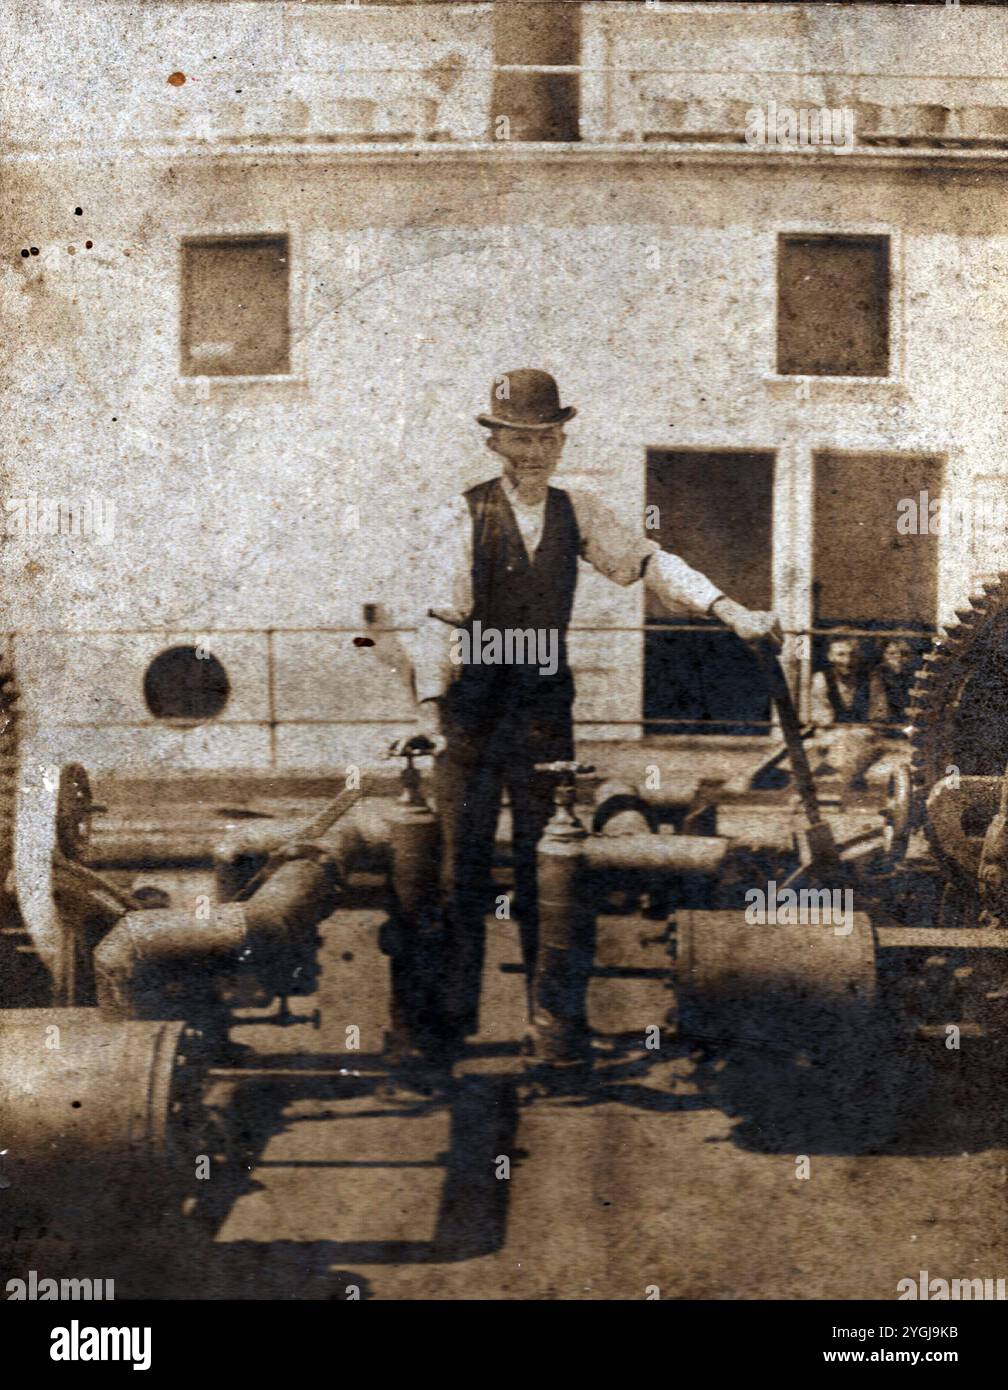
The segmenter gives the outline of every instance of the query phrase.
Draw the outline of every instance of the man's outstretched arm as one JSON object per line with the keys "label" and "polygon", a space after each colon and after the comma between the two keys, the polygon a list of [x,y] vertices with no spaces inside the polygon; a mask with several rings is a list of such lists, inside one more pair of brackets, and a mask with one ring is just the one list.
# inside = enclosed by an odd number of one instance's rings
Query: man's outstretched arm
{"label": "man's outstretched arm", "polygon": [[704,575],[672,552],[665,551],[654,541],[633,531],[593,495],[572,493],[581,539],[581,555],[595,568],[618,584],[628,585],[642,577],[646,586],[670,609],[716,617],[747,643],[767,638],[778,648],[783,642],[780,626],[774,614],[746,608],[725,595]]}

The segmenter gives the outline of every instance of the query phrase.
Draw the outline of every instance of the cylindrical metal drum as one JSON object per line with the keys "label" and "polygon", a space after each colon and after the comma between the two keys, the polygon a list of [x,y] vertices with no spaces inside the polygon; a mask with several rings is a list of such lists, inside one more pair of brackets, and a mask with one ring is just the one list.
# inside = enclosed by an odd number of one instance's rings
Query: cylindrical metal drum
{"label": "cylindrical metal drum", "polygon": [[681,1029],[688,1035],[728,1042],[758,1043],[785,1048],[830,1046],[843,1032],[864,1027],[871,1018],[876,984],[874,939],[871,921],[864,913],[851,912],[843,921],[817,921],[800,924],[747,921],[744,910],[686,911],[677,914],[677,993]]}
{"label": "cylindrical metal drum", "polygon": [[649,834],[653,828],[649,809],[632,783],[616,779],[611,779],[600,784],[595,794],[592,827],[593,832],[613,836]]}
{"label": "cylindrical metal drum", "polygon": [[388,1043],[392,1052],[408,1053],[430,1047],[434,1026],[434,991],[439,962],[439,946],[442,928],[439,907],[440,824],[436,816],[424,805],[401,804],[388,818],[391,851],[390,884],[392,892],[389,923],[383,934],[383,946],[390,958],[392,1026]]}
{"label": "cylindrical metal drum", "polygon": [[94,1008],[10,1010],[0,1013],[0,1143],[7,1151],[0,1163],[4,1206],[70,1210],[97,1197],[119,1209],[156,1202],[159,1211],[182,1193],[193,1175],[202,1137],[201,1070],[196,1054],[187,1058],[184,1022],[104,1020]]}
{"label": "cylindrical metal drum", "polygon": [[590,1040],[587,1012],[587,994],[594,957],[595,915],[585,881],[584,838],[556,839],[548,829],[538,849],[538,913],[539,933],[534,992],[536,1055],[548,1061],[576,1061],[589,1054]]}

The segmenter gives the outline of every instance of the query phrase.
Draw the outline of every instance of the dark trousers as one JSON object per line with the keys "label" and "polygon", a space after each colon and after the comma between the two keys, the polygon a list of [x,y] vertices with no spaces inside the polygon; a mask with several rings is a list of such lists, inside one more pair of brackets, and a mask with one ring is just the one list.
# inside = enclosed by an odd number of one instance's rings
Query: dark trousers
{"label": "dark trousers", "polygon": [[573,687],[568,674],[545,689],[499,686],[491,705],[476,712],[467,706],[461,719],[449,698],[445,712],[446,751],[437,761],[435,786],[442,831],[441,885],[444,920],[442,957],[438,974],[437,1028],[450,1036],[462,1037],[478,1032],[478,1011],[485,945],[485,915],[495,909],[497,894],[492,881],[493,853],[502,792],[506,787],[511,804],[514,889],[508,913],[519,920],[525,967],[530,979],[534,973],[537,943],[536,846],[552,813],[554,779],[534,771],[536,763],[573,759],[571,712]]}

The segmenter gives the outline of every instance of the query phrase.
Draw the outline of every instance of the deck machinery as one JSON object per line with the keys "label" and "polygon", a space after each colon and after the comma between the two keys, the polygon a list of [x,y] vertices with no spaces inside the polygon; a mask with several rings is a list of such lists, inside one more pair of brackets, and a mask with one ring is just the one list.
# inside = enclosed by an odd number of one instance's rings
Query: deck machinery
{"label": "deck machinery", "polygon": [[[926,653],[912,689],[908,713],[908,756],[890,776],[888,798],[876,822],[838,845],[820,811],[783,679],[769,678],[807,823],[796,837],[797,861],[784,883],[805,895],[803,920],[761,925],[735,906],[728,911],[687,911],[676,926],[680,1007],[683,1023],[703,1034],[757,1038],[829,1039],[845,1021],[859,1028],[869,1024],[895,1038],[938,1038],[955,1047],[963,1036],[998,1038],[1008,1022],[1008,760],[1008,576],[1002,576],[966,605]],[[825,896],[848,893],[856,911],[850,923],[824,922]]]}
{"label": "deck machinery", "polygon": [[[881,1026],[900,1038],[996,1035],[1004,1029],[1008,967],[1008,580],[1005,575],[963,610],[925,658],[912,695],[907,762],[893,773],[886,805],[863,807],[859,832],[843,839],[812,781],[786,684],[775,657],[765,665],[791,767],[790,791],[707,785],[661,796],[596,777],[593,799],[579,793],[577,764],[544,767],[556,786],[556,811],[540,846],[541,938],[547,989],[533,1004],[539,1026],[532,1067],[577,1064],[582,1085],[591,1085],[591,1058],[567,1053],[569,1034],[585,1014],[595,913],[617,900],[630,921],[663,919],[680,1032],[707,1041],[789,1048],[830,1047],[843,1027]],[[0,668],[0,860],[4,890],[0,952],[0,1222],[58,1187],[103,1192],[117,1208],[156,1185],[159,1217],[193,1203],[193,1156],[222,1148],[206,1098],[208,1070],[227,1066],[233,1009],[281,1002],[274,1021],[288,1020],[287,1000],[316,990],[321,923],[338,932],[340,910],[353,905],[357,873],[380,874],[388,913],[380,940],[391,969],[390,1072],[415,1059],[419,1033],[433,1026],[428,969],[438,930],[438,827],[412,763],[424,740],[398,745],[406,765],[400,798],[349,791],[309,823],[261,822],[202,848],[201,858],[214,868],[217,894],[173,904],[124,880],[123,864],[152,868],[150,845],[116,848],[117,872],[95,850],[90,789],[84,768],[32,769],[21,757],[15,673]],[[814,920],[753,920],[752,890],[821,905]],[[732,831],[732,812],[745,803],[767,833]],[[839,920],[821,910],[837,895],[855,910]],[[803,823],[794,837],[795,791]]]}

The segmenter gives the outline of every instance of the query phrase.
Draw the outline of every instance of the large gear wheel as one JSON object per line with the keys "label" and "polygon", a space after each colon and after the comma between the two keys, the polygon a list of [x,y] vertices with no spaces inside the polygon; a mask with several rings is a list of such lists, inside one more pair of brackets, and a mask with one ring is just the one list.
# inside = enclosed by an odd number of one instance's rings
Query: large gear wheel
{"label": "large gear wheel", "polygon": [[[926,656],[910,696],[911,770],[907,821],[923,827],[943,888],[934,925],[947,930],[994,931],[1005,922],[1003,815],[1004,778],[1008,760],[1008,573],[989,582],[956,617]],[[972,952],[968,948],[939,950],[927,958],[919,983],[944,1000],[945,1015],[979,1019],[985,1028],[1004,1029],[1003,1005],[1006,983],[1003,951]]]}
{"label": "large gear wheel", "polygon": [[957,612],[957,621],[949,625],[925,657],[910,695],[911,774],[914,824],[923,822],[925,801],[934,784],[956,770],[960,776],[1001,776],[1008,764],[1008,573],[986,584],[982,593]]}
{"label": "large gear wheel", "polygon": [[0,650],[0,1010],[90,1004],[90,952],[95,940],[125,912],[136,909],[138,901],[86,865],[94,811],[90,784],[85,768],[74,762],[57,767],[26,762],[19,692],[9,651]]}

